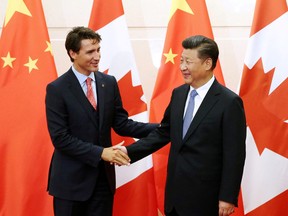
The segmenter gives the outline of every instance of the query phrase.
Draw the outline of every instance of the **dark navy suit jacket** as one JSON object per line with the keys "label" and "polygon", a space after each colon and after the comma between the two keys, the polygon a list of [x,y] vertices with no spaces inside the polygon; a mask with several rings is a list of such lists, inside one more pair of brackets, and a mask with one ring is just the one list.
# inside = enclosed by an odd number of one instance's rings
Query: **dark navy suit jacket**
{"label": "dark navy suit jacket", "polygon": [[245,157],[246,121],[242,100],[239,96],[220,84],[215,80],[207,93],[194,118],[183,140],[182,138],[183,114],[186,100],[189,89],[189,85],[182,85],[174,90],[169,104],[162,119],[161,126],[146,137],[127,147],[128,153],[133,162],[159,149],[168,143],[171,142],[168,164],[166,188],[165,193],[165,211],[170,212],[174,207],[180,215],[187,215],[192,216],[196,215],[209,216],[218,215],[218,201],[221,200],[237,205],[237,200],[241,182]]}
{"label": "dark navy suit jacket", "polygon": [[[99,173],[99,169],[98,165],[101,160],[101,155],[103,148],[111,146],[111,127],[120,135],[140,138],[146,136],[156,128],[157,124],[151,124],[136,122],[128,119],[128,114],[123,107],[116,79],[112,76],[97,72],[95,74],[97,89],[97,113],[92,107],[85,95],[73,71],[71,69],[47,86],[46,99],[46,112],[49,132],[55,148],[51,162],[49,174],[48,186],[48,190],[50,194],[56,197],[69,200],[84,201],[90,197],[97,182]],[[112,192],[115,192],[115,169],[109,163],[105,162],[105,169]]]}

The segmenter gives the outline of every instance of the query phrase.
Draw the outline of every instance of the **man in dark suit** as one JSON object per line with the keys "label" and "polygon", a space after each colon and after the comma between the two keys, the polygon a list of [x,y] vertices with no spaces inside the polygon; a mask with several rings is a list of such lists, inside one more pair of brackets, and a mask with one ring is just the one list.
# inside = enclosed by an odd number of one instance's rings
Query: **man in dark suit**
{"label": "man in dark suit", "polygon": [[[159,149],[171,141],[171,146],[169,155],[165,195],[165,216],[227,216],[234,212],[234,208],[237,204],[237,200],[241,182],[245,157],[246,122],[242,99],[227,88],[218,83],[213,74],[213,69],[215,68],[219,53],[217,44],[211,39],[199,35],[187,38],[182,42],[183,50],[181,57],[180,68],[184,78],[185,84],[173,90],[172,97],[161,122],[161,126],[146,137],[127,147],[120,147],[123,151],[127,150],[129,157],[134,162]],[[186,118],[189,122],[187,132],[183,131]],[[190,99],[190,93],[195,91],[194,98]],[[189,99],[193,104],[189,106]],[[184,117],[190,113],[190,117]]]}
{"label": "man in dark suit", "polygon": [[115,190],[115,172],[113,164],[128,164],[129,160],[128,156],[119,150],[111,148],[111,127],[120,135],[140,138],[146,136],[156,128],[157,124],[150,124],[133,121],[128,118],[128,114],[123,107],[116,79],[112,76],[107,75],[98,71],[98,66],[100,58],[100,44],[101,38],[99,34],[90,29],[83,27],[76,27],[69,32],[66,38],[65,46],[70,59],[73,63],[72,67],[64,74],[47,86],[46,103],[46,110],[49,133],[55,148],[52,159],[49,174],[48,188],[49,194],[54,195],[54,212],[56,216],[112,216],[113,197]]}

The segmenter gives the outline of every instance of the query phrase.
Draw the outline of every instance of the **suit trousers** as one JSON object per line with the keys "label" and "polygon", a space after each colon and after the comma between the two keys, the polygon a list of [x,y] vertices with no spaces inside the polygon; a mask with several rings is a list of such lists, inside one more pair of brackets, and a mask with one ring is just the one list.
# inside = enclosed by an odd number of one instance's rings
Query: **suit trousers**
{"label": "suit trousers", "polygon": [[174,207],[170,213],[169,211],[169,213],[165,211],[165,216],[180,216],[175,209]]}
{"label": "suit trousers", "polygon": [[[204,209],[203,211],[199,210],[195,212],[190,212],[189,215],[184,213],[185,214],[181,213],[183,214],[178,213],[176,209],[174,208],[169,212],[165,211],[165,216],[218,216],[218,208],[216,209]],[[201,207],[204,208],[206,207]]]}
{"label": "suit trousers", "polygon": [[55,197],[53,198],[54,214],[56,216],[112,216],[113,204],[114,195],[111,191],[106,175],[103,164],[104,163],[100,163],[102,167],[96,186],[91,197],[86,201],[77,201],[67,200]]}

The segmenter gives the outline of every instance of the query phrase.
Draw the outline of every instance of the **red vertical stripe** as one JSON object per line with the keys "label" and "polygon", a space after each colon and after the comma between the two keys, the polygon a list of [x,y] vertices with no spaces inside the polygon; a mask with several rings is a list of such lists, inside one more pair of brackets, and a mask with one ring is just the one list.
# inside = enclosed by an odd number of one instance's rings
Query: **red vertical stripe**
{"label": "red vertical stripe", "polygon": [[[287,5],[286,1],[280,0],[281,1],[269,0],[260,0],[262,1],[257,0],[256,3],[254,15],[253,22],[251,30],[251,36],[268,25],[276,19],[278,18],[286,12],[287,12]],[[263,15],[264,10],[268,12]]]}
{"label": "red vertical stripe", "polygon": [[90,18],[88,27],[95,31],[103,27],[118,17],[124,14],[124,12],[121,0],[94,0],[93,4]]}
{"label": "red vertical stripe", "polygon": [[[255,64],[251,66],[244,65],[243,73],[241,81],[240,95],[243,99],[247,120],[247,124],[253,136],[259,154],[253,155],[247,152],[247,156],[250,157],[249,164],[247,162],[245,166],[263,172],[274,169],[275,161],[271,161],[271,165],[266,166],[264,170],[259,164],[260,158],[265,154],[262,154],[264,150],[270,151],[277,156],[287,157],[288,153],[287,143],[288,131],[287,123],[283,122],[287,119],[287,91],[288,83],[286,78],[277,88],[270,92],[272,80],[278,76],[279,78],[282,71],[284,74],[280,76],[286,76],[286,70],[282,67],[286,64],[281,60],[287,58],[287,55],[274,58],[275,54],[267,44],[271,43],[270,39],[267,32],[259,32],[264,28],[270,25],[284,14],[287,16],[288,9],[286,0],[257,0],[255,8],[253,21],[251,29],[251,36],[250,41],[254,41],[254,35],[258,32],[256,49],[265,47],[267,49],[261,49],[262,53],[258,54],[257,52],[247,53],[250,58],[253,58],[253,62],[257,60]],[[270,199],[261,205],[257,206],[246,199],[243,192],[241,196],[245,199],[239,199],[239,205],[245,209],[245,205],[255,208],[248,212],[246,207],[247,216],[278,215],[288,215],[287,199],[288,195],[287,190],[278,195],[275,191],[275,185],[270,189],[268,184],[266,190],[270,190],[270,194],[275,195],[275,197],[271,196]],[[286,21],[285,25],[273,32],[275,36],[275,46],[279,46],[277,38],[285,38],[288,25]],[[284,179],[287,174],[287,165],[278,176],[271,176],[271,178],[277,178]],[[242,187],[242,192],[249,183],[255,181],[255,179],[249,179],[248,174]],[[265,71],[264,65],[271,65],[270,71]],[[235,215],[240,216],[244,215],[244,212],[238,211]],[[258,196],[263,197],[263,193],[259,193]],[[248,43],[251,47],[256,44]],[[254,143],[247,143],[247,145],[254,145]],[[256,60],[253,55],[258,55]],[[255,194],[255,191],[251,191],[251,194]],[[247,63],[252,59],[247,59]],[[262,184],[261,179],[258,184]],[[250,195],[246,193],[246,198]]]}

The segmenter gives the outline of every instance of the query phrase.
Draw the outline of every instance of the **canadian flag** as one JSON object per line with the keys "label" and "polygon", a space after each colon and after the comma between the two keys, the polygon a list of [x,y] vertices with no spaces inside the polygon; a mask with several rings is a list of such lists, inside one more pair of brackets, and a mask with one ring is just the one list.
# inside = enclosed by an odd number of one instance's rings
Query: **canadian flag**
{"label": "canadian flag", "polygon": [[[176,87],[184,83],[179,67],[181,54],[183,49],[181,44],[184,39],[190,36],[200,34],[208,37],[213,38],[212,30],[205,1],[201,0],[172,0],[168,24],[161,62],[151,101],[150,116],[150,122],[160,122],[171,97],[172,90]],[[157,195],[157,199],[159,212],[159,216],[164,215],[164,191],[166,178],[168,154],[170,146],[166,146],[153,154],[153,160],[155,180]],[[224,84],[224,81],[219,61],[214,71],[215,76],[220,83]]]}
{"label": "canadian flag", "polygon": [[288,215],[288,125],[288,51],[288,10],[286,0],[257,0],[251,32],[248,44],[247,54],[244,63],[243,75],[241,81],[240,96],[243,98],[247,121],[247,140],[246,144],[247,151],[246,160],[242,182],[242,192],[243,212],[237,215],[260,216],[271,216]]}
{"label": "canadian flag", "polygon": [[[124,108],[128,111],[129,117],[135,120],[147,123],[148,119],[147,107],[133,53],[123,8],[121,0],[107,0],[103,1],[95,0],[93,4],[89,25],[90,28],[98,32],[102,36],[101,47],[101,53],[100,70],[111,75],[115,76],[118,82]],[[153,171],[152,157],[151,155],[127,167],[116,167],[116,186],[117,188],[114,203],[113,216],[157,216],[157,205]],[[113,144],[123,143],[127,145],[136,141],[134,139],[121,137],[113,133]]]}

